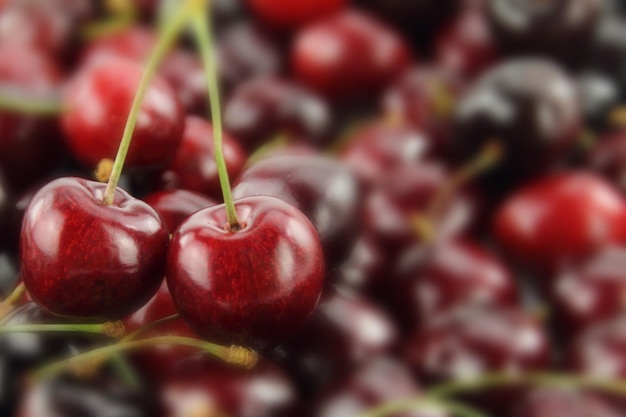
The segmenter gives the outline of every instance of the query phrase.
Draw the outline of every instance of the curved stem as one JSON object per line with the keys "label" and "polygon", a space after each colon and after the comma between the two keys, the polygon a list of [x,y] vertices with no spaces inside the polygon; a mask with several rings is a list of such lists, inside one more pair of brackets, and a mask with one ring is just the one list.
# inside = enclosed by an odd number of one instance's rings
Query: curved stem
{"label": "curved stem", "polygon": [[179,318],[181,316],[178,314],[174,314],[158,320],[157,320],[146,325],[141,327],[125,336],[121,341],[123,342],[132,340],[136,338],[140,335],[162,324],[170,322]]}
{"label": "curved stem", "polygon": [[38,98],[25,96],[15,93],[7,93],[1,90],[0,91],[0,110],[22,114],[44,116],[55,116],[64,112],[65,110],[61,101],[58,97],[54,97]]}
{"label": "curved stem", "polygon": [[177,36],[184,26],[188,21],[194,10],[195,5],[194,1],[187,0],[178,10],[169,23],[164,29],[147,63],[132,103],[119,147],[103,199],[104,204],[109,205],[113,203],[116,188],[118,184],[129,147],[131,142],[132,136],[141,107],[144,96],[149,86],[152,77],[156,71],[158,65],[166,55]]}
{"label": "curved stem", "polygon": [[214,151],[228,222],[232,230],[238,230],[240,226],[233,199],[226,165],[223,153],[223,132],[220,105],[219,84],[211,30],[204,14],[198,13],[192,19],[192,26],[195,40],[199,48],[205,71],[208,84],[208,90],[213,128]]}
{"label": "curved stem", "polygon": [[448,412],[459,417],[488,417],[486,414],[462,404],[454,402],[441,400],[425,397],[414,398],[395,401],[384,404],[359,416],[360,417],[383,417],[398,413],[410,411],[426,411],[436,409]]}

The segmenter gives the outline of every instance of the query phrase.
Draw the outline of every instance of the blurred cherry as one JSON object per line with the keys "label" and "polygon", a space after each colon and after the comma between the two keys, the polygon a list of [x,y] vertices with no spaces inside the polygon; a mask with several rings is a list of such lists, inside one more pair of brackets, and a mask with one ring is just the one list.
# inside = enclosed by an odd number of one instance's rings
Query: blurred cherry
{"label": "blurred cherry", "polygon": [[337,268],[330,272],[327,278],[328,283],[335,284],[353,289],[361,293],[368,293],[376,292],[380,285],[385,279],[385,270],[388,265],[387,258],[383,252],[367,234],[363,233],[357,241],[349,257]]}
{"label": "blurred cherry", "polygon": [[300,0],[296,2],[289,0],[247,0],[248,4],[257,17],[273,28],[282,29],[295,29],[303,26],[306,24],[334,14],[342,10],[347,3],[347,0]]}
{"label": "blurred cherry", "polygon": [[601,175],[621,190],[626,190],[626,130],[618,130],[598,137],[587,154],[587,159],[584,164],[592,170]]}
{"label": "blurred cherry", "polygon": [[157,42],[157,35],[149,28],[135,25],[123,30],[105,34],[97,38],[88,44],[83,52],[81,59],[81,66],[85,67],[121,57],[141,63],[145,63]]}
{"label": "blurred cherry", "polygon": [[190,215],[198,210],[219,204],[218,202],[205,196],[205,195],[190,191],[178,189],[160,191],[150,194],[142,199],[157,211],[161,216],[165,222],[172,234],[184,220]]}
{"label": "blurred cherry", "polygon": [[622,94],[620,90],[620,86],[615,79],[598,71],[586,71],[577,77],[577,82],[580,92],[581,102],[583,109],[586,122],[595,132],[603,132],[620,126],[624,123],[621,119],[618,124],[616,118],[617,112],[622,110],[620,103]]}
{"label": "blurred cherry", "polygon": [[597,395],[575,389],[561,388],[538,388],[531,391],[518,400],[511,408],[512,410],[511,417],[585,417],[589,416],[598,417],[618,417],[622,414],[608,403]]}

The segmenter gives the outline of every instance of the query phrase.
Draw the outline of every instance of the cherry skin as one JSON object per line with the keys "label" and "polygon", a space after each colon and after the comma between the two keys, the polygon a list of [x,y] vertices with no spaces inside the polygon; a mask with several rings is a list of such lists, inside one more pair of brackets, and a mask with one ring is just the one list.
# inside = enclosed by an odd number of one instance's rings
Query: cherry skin
{"label": "cherry skin", "polygon": [[[185,120],[185,127],[181,142],[169,167],[160,175],[165,188],[180,188],[204,194],[214,199],[221,199],[222,195],[220,186],[213,141],[213,126],[205,120],[196,116],[187,116]],[[234,138],[224,134],[223,141],[223,151],[227,169],[231,180],[237,178],[243,169],[247,156]]]}
{"label": "cherry skin", "polygon": [[339,163],[331,159],[319,156],[292,156],[284,155],[264,159],[254,164],[243,173],[239,182],[233,191],[234,198],[240,198],[254,196],[272,196],[282,199],[300,210],[308,217],[318,232],[324,252],[326,263],[329,268],[340,264],[350,253],[359,233],[361,193],[357,181],[350,171]]}
{"label": "cherry skin", "polygon": [[295,29],[303,26],[306,24],[334,14],[342,10],[347,5],[347,0],[304,0],[297,2],[292,2],[289,0],[248,0],[247,2],[255,15],[267,24],[276,29]]}
{"label": "cherry skin", "polygon": [[511,417],[584,417],[588,416],[617,417],[621,414],[606,401],[602,399],[598,396],[587,392],[582,392],[574,389],[558,388],[538,388],[531,391],[527,394],[512,407],[512,412]]}
{"label": "cherry skin", "polygon": [[237,87],[227,102],[224,111],[224,119],[225,129],[239,139],[246,149],[252,150],[279,135],[286,135],[290,138],[300,139],[315,144],[324,145],[328,140],[333,120],[330,110],[326,102],[316,95],[294,83],[276,78],[263,77],[254,79]]}
{"label": "cherry skin", "polygon": [[120,189],[116,189],[113,204],[108,206],[101,203],[107,185],[77,178],[60,178],[43,187],[34,197],[25,213],[20,242],[21,276],[31,297],[43,308],[53,314],[66,317],[77,317],[95,320],[115,320],[124,317],[144,304],[157,290],[162,279],[169,235],[163,221],[154,209]]}
{"label": "cherry skin", "polygon": [[417,67],[405,73],[392,85],[383,98],[381,110],[391,118],[403,120],[428,134],[434,142],[436,150],[444,154],[449,151],[451,131],[451,124],[456,106],[466,88],[463,80],[450,70],[434,67]]}
{"label": "cherry skin", "polygon": [[193,213],[202,209],[214,206],[218,204],[218,202],[205,196],[205,195],[185,190],[176,189],[172,190],[166,190],[155,192],[143,198],[145,202],[156,210],[162,217],[170,232],[174,232],[183,221]]}
{"label": "cherry skin", "polygon": [[626,260],[626,251],[623,247],[614,246],[603,249],[581,264],[563,270],[553,281],[551,295],[551,304],[557,313],[559,326],[568,330],[570,334],[575,334],[591,324],[604,321],[626,312],[626,274],[623,269],[623,265]]}
{"label": "cherry skin", "polygon": [[318,303],[324,280],[324,258],[319,238],[312,224],[299,210],[279,199],[271,197],[251,197],[236,201],[236,208],[241,225],[239,230],[230,230],[223,205],[201,210],[184,221],[172,237],[167,262],[167,281],[176,307],[184,321],[200,336],[213,340],[261,347],[275,344],[301,329]]}
{"label": "cherry skin", "polygon": [[606,245],[626,243],[626,207],[623,199],[618,190],[601,178],[591,173],[572,171],[552,175],[530,184],[511,196],[496,212],[493,224],[493,233],[503,250],[516,261],[528,269],[543,273],[550,272],[571,262],[591,255]]}
{"label": "cherry skin", "polygon": [[[67,144],[73,155],[79,162],[87,167],[95,167],[102,159],[115,157],[133,99],[143,71],[142,65],[122,58],[112,58],[84,69],[70,84],[64,98],[65,105],[69,110],[63,114],[62,121]],[[174,92],[165,80],[157,76],[151,81],[143,101],[126,161],[126,167],[141,167],[166,166],[171,160],[181,141],[185,122],[182,107]]]}
{"label": "cherry skin", "polygon": [[503,149],[504,157],[500,164],[486,175],[490,184],[498,190],[543,173],[569,152],[576,143],[582,122],[582,117],[576,85],[563,71],[549,61],[528,58],[508,61],[488,71],[463,97],[456,109],[453,142],[453,148],[461,160],[472,160],[487,143],[500,143]]}
{"label": "cherry skin", "polygon": [[622,130],[618,130],[600,136],[594,143],[592,147],[587,154],[587,159],[585,162],[585,166],[596,172],[605,178],[621,190],[626,190],[626,170],[625,166],[626,158],[626,131]]}
{"label": "cherry skin", "polygon": [[302,83],[327,97],[337,100],[357,100],[364,96],[374,94],[382,89],[406,69],[411,63],[411,54],[401,38],[389,28],[366,14],[350,10],[319,21],[305,28],[295,38],[292,53],[292,64],[295,75]]}

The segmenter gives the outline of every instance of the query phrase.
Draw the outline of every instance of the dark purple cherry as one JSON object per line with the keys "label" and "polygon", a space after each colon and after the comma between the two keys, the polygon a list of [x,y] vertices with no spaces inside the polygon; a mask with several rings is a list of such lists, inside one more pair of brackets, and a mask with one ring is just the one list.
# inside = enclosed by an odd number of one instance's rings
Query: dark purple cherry
{"label": "dark purple cherry", "polygon": [[333,120],[329,107],[322,99],[304,88],[292,82],[275,78],[262,77],[254,79],[238,86],[225,105],[224,114],[225,129],[236,137],[246,149],[252,150],[258,147],[280,135],[284,135],[291,139],[302,140],[319,145],[325,145],[329,138]]}
{"label": "dark purple cherry", "polygon": [[626,191],[626,130],[618,130],[598,137],[587,154],[587,159],[585,162],[585,166],[601,175],[622,191]]}
{"label": "dark purple cherry", "polygon": [[158,191],[143,198],[143,200],[160,214],[168,228],[169,231],[173,233],[183,221],[193,213],[202,209],[214,206],[220,203],[203,195],[195,192],[179,189],[169,190]]}
{"label": "dark purple cherry", "polygon": [[202,337],[229,343],[248,344],[258,347],[267,346],[281,341],[303,328],[306,321],[317,305],[323,286],[325,266],[320,240],[312,224],[300,211],[280,199],[269,197],[252,197],[236,201],[236,208],[240,223],[239,230],[233,230],[228,223],[223,205],[202,210],[190,216],[173,235],[167,261],[167,282],[177,309],[187,324]]}
{"label": "dark purple cherry", "polygon": [[560,388],[537,388],[527,393],[511,407],[511,417],[618,417],[623,414],[597,395],[574,389]]}
{"label": "dark purple cherry", "polygon": [[551,62],[537,59],[519,59],[506,62],[486,73],[463,98],[456,109],[454,142],[453,146],[458,156],[463,160],[472,160],[487,143],[499,143],[503,146],[504,157],[496,169],[490,170],[487,176],[497,189],[509,184],[543,173],[566,155],[576,145],[582,122],[582,118],[576,85],[567,75]]}
{"label": "dark purple cherry", "polygon": [[360,231],[360,217],[361,191],[355,177],[348,169],[332,159],[313,155],[291,156],[285,155],[263,159],[249,167],[242,175],[238,184],[233,191],[234,198],[241,198],[255,196],[270,196],[280,198],[302,211],[310,220],[318,232],[324,251],[326,262],[329,268],[340,264],[350,253]]}
{"label": "dark purple cherry", "polygon": [[[174,155],[172,163],[161,175],[161,179],[165,188],[180,188],[204,194],[215,199],[222,198],[217,166],[215,159],[215,152],[213,140],[213,126],[205,120],[196,116],[187,116],[185,120],[185,127],[181,143]],[[226,166],[231,179],[237,178],[243,169],[247,158],[245,153],[236,141],[228,135],[223,136],[223,150]]]}
{"label": "dark purple cherry", "polygon": [[96,320],[112,320],[122,318],[142,306],[156,291],[162,280],[169,235],[164,222],[154,209],[120,189],[115,190],[114,203],[108,206],[102,202],[106,185],[78,178],[62,178],[53,181],[39,190],[32,200],[24,216],[20,244],[21,276],[32,299],[49,312],[60,316],[86,318]]}

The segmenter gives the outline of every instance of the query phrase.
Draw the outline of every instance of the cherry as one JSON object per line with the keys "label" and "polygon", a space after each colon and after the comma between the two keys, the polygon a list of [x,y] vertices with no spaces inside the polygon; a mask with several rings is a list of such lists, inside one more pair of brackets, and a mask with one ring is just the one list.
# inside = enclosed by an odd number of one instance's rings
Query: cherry
{"label": "cherry", "polygon": [[159,74],[171,85],[187,114],[194,114],[205,115],[208,107],[207,90],[207,86],[201,61],[198,57],[187,51],[180,49],[175,49],[164,60],[159,70]]}
{"label": "cherry", "polygon": [[143,64],[150,54],[157,42],[157,36],[150,29],[140,26],[133,26],[127,29],[103,35],[88,44],[83,52],[81,59],[81,66],[86,67],[100,63],[109,60],[119,58],[124,58],[135,61]]}
{"label": "cherry", "polygon": [[143,198],[145,202],[156,210],[160,214],[171,233],[175,231],[182,222],[193,213],[204,208],[215,206],[218,202],[198,193],[185,190],[164,190],[153,193]]}
{"label": "cherry", "polygon": [[274,28],[281,29],[295,29],[317,20],[333,15],[342,10],[347,4],[347,0],[302,0],[295,3],[288,0],[248,0],[247,2],[257,17]]}
{"label": "cherry", "polygon": [[295,390],[290,381],[277,366],[266,360],[261,360],[251,371],[227,365],[205,356],[196,356],[179,364],[160,389],[164,417],[187,417],[193,415],[226,415],[234,417],[285,417],[290,416],[297,399]]}
{"label": "cherry", "polygon": [[292,64],[295,75],[303,84],[328,97],[337,100],[357,100],[361,97],[377,93],[410,65],[411,57],[409,50],[400,37],[384,24],[378,22],[368,15],[354,10],[349,10],[319,21],[303,29],[296,37],[292,52]]}
{"label": "cherry", "polygon": [[317,305],[322,288],[324,276],[324,260],[319,238],[313,226],[300,211],[281,200],[270,197],[251,197],[237,201],[236,212],[240,220],[238,225],[229,222],[224,206],[217,206],[199,211],[188,218],[173,235],[167,261],[167,282],[177,309],[187,324],[199,335],[211,339],[262,346],[271,345],[300,330]]}
{"label": "cherry", "polygon": [[585,163],[587,167],[601,175],[621,190],[626,190],[626,171],[624,167],[624,161],[626,161],[626,131],[622,130],[608,133],[599,137],[594,143],[588,153]]}
{"label": "cherry", "polygon": [[572,171],[552,175],[530,184],[513,195],[503,203],[496,213],[493,224],[493,233],[505,252],[527,268],[544,273],[591,254],[610,244],[619,244],[626,241],[626,208],[620,192],[601,178],[590,173],[579,171]]}
{"label": "cherry", "polygon": [[618,417],[621,413],[596,395],[572,389],[558,388],[538,388],[528,393],[513,406],[511,417],[584,417],[588,416],[609,417]]}
{"label": "cherry", "polygon": [[319,235],[328,267],[339,265],[350,253],[359,233],[361,193],[356,180],[349,170],[337,162],[320,156],[291,156],[285,155],[263,159],[244,171],[238,184],[233,191],[235,198],[266,195],[282,199],[300,210],[309,218]]}
{"label": "cherry", "polygon": [[451,131],[451,123],[457,103],[465,90],[464,82],[450,70],[434,67],[417,67],[405,73],[387,92],[383,99],[382,106],[383,110],[390,118],[403,120],[426,132],[433,140],[438,151],[444,153],[449,151]]}
{"label": "cherry", "polygon": [[472,158],[487,143],[502,143],[505,155],[499,166],[489,172],[488,177],[496,188],[501,188],[503,183],[511,184],[542,173],[550,167],[575,145],[581,126],[581,114],[576,86],[564,72],[550,62],[536,59],[519,59],[506,62],[487,72],[463,98],[456,109],[454,147],[462,159]]}
{"label": "cherry", "polygon": [[[113,158],[118,148],[118,140],[122,135],[132,101],[143,72],[142,66],[134,62],[120,58],[112,59],[87,68],[72,81],[65,96],[65,105],[69,110],[63,114],[62,120],[68,146],[77,160],[88,167],[95,167],[103,158]],[[175,93],[163,79],[155,77],[150,83],[145,95],[133,134],[133,139],[126,162],[128,166],[142,167],[151,166],[166,166],[172,159],[181,141],[184,127],[184,113]]]}
{"label": "cherry", "polygon": [[366,298],[345,288],[331,286],[324,291],[318,308],[311,317],[306,326],[296,337],[284,344],[277,347],[271,352],[271,356],[293,373],[305,391],[315,391],[332,381],[335,377],[368,360],[389,352],[398,341],[398,333],[393,323],[386,313]]}
{"label": "cherry", "polygon": [[531,1],[519,3],[514,0],[496,0],[487,2],[487,15],[496,39],[502,51],[510,54],[543,55],[568,61],[580,59],[591,39],[595,28],[601,16],[603,2],[599,0],[555,0],[544,3],[539,3]]}
{"label": "cherry", "polygon": [[603,74],[616,81],[620,87],[623,94],[626,84],[626,78],[623,73],[626,68],[626,61],[623,56],[626,50],[626,44],[624,36],[626,32],[623,22],[623,18],[609,14],[601,20],[595,32],[588,56],[585,61],[585,67]]}
{"label": "cherry", "polygon": [[168,241],[168,232],[160,216],[148,205],[132,197],[120,188],[115,191],[113,204],[109,205],[103,203],[106,185],[77,178],[60,178],[43,187],[34,197],[25,213],[20,242],[21,275],[31,297],[43,308],[56,315],[68,317],[80,317],[98,320],[112,320],[122,318],[140,307],[155,293],[161,281]]}
{"label": "cherry", "polygon": [[[57,166],[63,154],[56,120],[51,116],[22,114],[9,110],[0,110],[0,130],[2,134],[0,141],[0,166],[7,181],[11,187],[20,189],[26,187],[53,169]],[[48,96],[61,82],[61,73],[57,65],[41,52],[31,48],[3,43],[0,47],[0,86],[5,92],[31,96],[35,99]]]}
{"label": "cherry", "polygon": [[565,327],[570,333],[576,333],[588,326],[614,317],[626,311],[626,275],[623,270],[622,264],[626,258],[626,249],[614,246],[601,250],[581,265],[567,268],[556,277],[552,286],[552,303],[558,315],[558,322],[561,327]]}
{"label": "cherry", "polygon": [[[210,123],[196,116],[187,116],[185,120],[185,127],[181,143],[175,154],[172,162],[166,170],[162,173],[161,178],[165,188],[181,188],[191,191],[202,193],[212,198],[221,199],[221,190],[215,156],[215,149],[212,139],[213,135],[212,131],[213,127]],[[224,136],[223,152],[229,174],[233,178],[238,177],[246,163],[246,154],[234,139],[229,136]]]}
{"label": "cherry", "polygon": [[396,279],[388,283],[392,292],[391,306],[402,323],[410,329],[426,322],[437,315],[470,305],[485,304],[507,307],[518,306],[520,298],[516,284],[511,273],[502,262],[477,244],[466,239],[450,239],[436,244],[423,255],[422,261],[411,253],[410,262],[400,262],[395,273]]}
{"label": "cherry", "polygon": [[582,73],[577,79],[577,83],[580,91],[581,101],[586,121],[595,131],[605,131],[615,127],[614,112],[620,108],[620,102],[621,96],[620,87],[616,80],[598,71],[593,70]]}
{"label": "cherry", "polygon": [[395,167],[406,164],[416,164],[423,160],[437,155],[436,144],[427,134],[405,123],[398,123],[381,121],[366,124],[354,133],[345,147],[343,147],[339,155],[340,160],[352,169],[364,183],[371,186],[377,183],[384,174]]}
{"label": "cherry", "polygon": [[284,134],[292,138],[305,140],[311,143],[324,145],[328,139],[332,124],[332,116],[327,104],[319,97],[294,83],[276,78],[266,78],[257,78],[242,84],[237,87],[226,104],[224,114],[224,121],[226,130],[238,138],[246,149],[251,150],[256,148],[280,134]]}
{"label": "cherry", "polygon": [[332,271],[327,278],[329,283],[354,289],[362,293],[371,293],[376,292],[380,285],[385,279],[385,272],[388,265],[388,260],[383,251],[379,249],[374,240],[364,232],[357,241],[349,257],[339,267]]}

